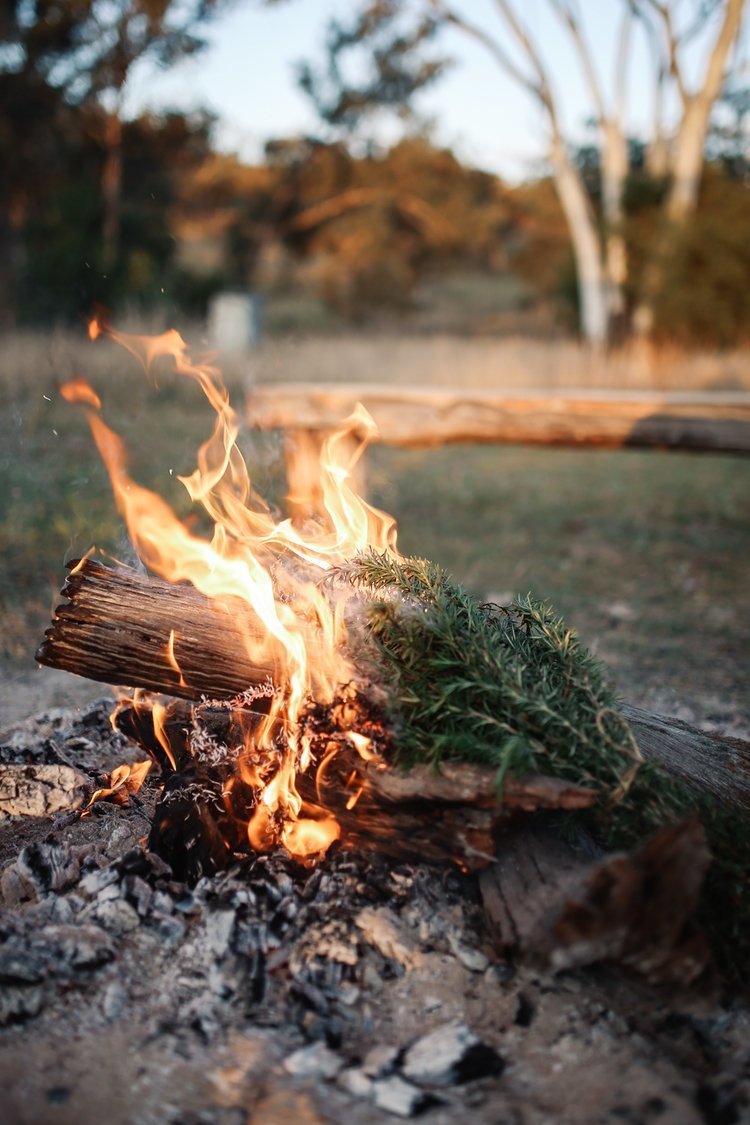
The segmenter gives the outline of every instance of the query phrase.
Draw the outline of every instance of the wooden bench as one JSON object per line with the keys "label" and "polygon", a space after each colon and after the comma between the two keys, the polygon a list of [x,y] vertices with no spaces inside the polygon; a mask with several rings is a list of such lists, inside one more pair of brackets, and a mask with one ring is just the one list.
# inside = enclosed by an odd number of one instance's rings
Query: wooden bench
{"label": "wooden bench", "polygon": [[289,491],[292,504],[309,505],[311,500],[305,484],[310,457],[318,457],[321,443],[361,402],[372,416],[378,428],[378,442],[403,447],[437,446],[450,443],[505,443],[599,447],[645,447],[750,454],[750,393],[669,393],[630,391],[513,392],[506,390],[420,388],[410,389],[388,384],[336,384],[282,383],[253,386],[247,400],[247,422],[261,430],[278,429],[284,431]]}

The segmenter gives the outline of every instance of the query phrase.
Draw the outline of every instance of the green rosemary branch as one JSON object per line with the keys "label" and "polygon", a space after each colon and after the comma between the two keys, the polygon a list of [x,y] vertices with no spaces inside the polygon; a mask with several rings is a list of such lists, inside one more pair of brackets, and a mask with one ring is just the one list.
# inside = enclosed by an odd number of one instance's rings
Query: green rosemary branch
{"label": "green rosemary branch", "polygon": [[595,788],[602,796],[587,821],[611,847],[631,847],[666,823],[696,813],[703,821],[714,857],[702,916],[726,967],[750,966],[750,902],[745,873],[750,865],[750,835],[736,825],[736,817],[704,793],[697,793],[642,756],[603,668],[550,606],[527,595],[504,607],[483,603],[452,582],[441,568],[428,561],[369,551],[337,570],[331,580],[347,582],[361,591],[361,617],[352,632],[355,663],[386,685],[396,763],[404,765],[455,758],[496,767],[499,789],[507,774],[536,771]]}

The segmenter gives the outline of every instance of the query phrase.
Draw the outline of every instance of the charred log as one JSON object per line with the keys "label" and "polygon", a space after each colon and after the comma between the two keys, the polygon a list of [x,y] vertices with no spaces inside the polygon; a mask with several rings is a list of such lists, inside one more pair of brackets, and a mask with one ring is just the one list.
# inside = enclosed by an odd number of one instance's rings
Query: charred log
{"label": "charred log", "polygon": [[634,852],[592,856],[567,844],[549,825],[534,817],[514,826],[500,838],[495,863],[480,875],[480,886],[489,927],[498,950],[517,953],[539,966],[561,970],[602,962],[614,962],[637,972],[651,981],[670,984],[690,984],[710,977],[711,957],[707,942],[693,920],[711,855],[700,822],[692,818],[663,828]]}
{"label": "charred log", "polygon": [[[500,797],[497,792],[495,770],[463,763],[443,763],[439,769],[417,767],[406,772],[384,767],[378,760],[365,762],[345,740],[325,771],[298,773],[296,782],[306,816],[334,815],[339,825],[341,846],[371,849],[396,859],[458,864],[466,870],[478,870],[493,860],[495,832],[519,811],[589,808],[596,800],[596,791],[541,776],[507,779]],[[256,723],[266,717],[252,707],[209,705],[192,710],[178,699],[165,708],[156,730],[153,710],[145,703],[126,705],[114,718],[118,728],[136,740],[169,774],[156,813],[148,845],[187,880],[225,867],[250,846],[244,828],[254,811],[255,795],[250,787],[236,781],[237,763]],[[206,738],[227,750],[228,758],[212,763],[205,759],[200,748]],[[229,801],[225,791],[229,779],[234,778]],[[164,751],[165,737],[169,739],[170,757]]]}

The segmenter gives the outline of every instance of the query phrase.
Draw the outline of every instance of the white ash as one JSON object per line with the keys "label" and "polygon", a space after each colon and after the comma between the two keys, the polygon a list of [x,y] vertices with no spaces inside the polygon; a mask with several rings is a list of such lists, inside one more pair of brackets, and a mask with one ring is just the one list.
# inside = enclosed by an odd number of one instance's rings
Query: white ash
{"label": "white ash", "polygon": [[38,764],[14,764],[0,764],[0,819],[23,816],[43,817],[78,808],[82,805],[88,780],[81,772],[67,765],[42,763]]}
{"label": "white ash", "polygon": [[241,747],[232,748],[219,741],[200,725],[199,717],[194,716],[190,739],[190,745],[191,753],[197,761],[212,766],[228,765],[236,761]]}
{"label": "white ash", "polygon": [[[142,804],[122,808],[102,801],[86,819],[59,817],[0,836],[5,862],[0,881],[0,1076],[8,1120],[51,1120],[60,1098],[67,1097],[65,1114],[82,1125],[105,1116],[148,1124],[166,1121],[203,1125],[229,1125],[278,1118],[360,1125],[418,1115],[430,1125],[459,1121],[634,1120],[664,1124],[740,1119],[749,1109],[750,1016],[739,1002],[693,1014],[681,1011],[642,985],[605,973],[536,977],[495,959],[482,925],[474,883],[454,872],[335,850],[311,870],[278,851],[188,886],[176,880],[167,864],[134,843],[146,835],[156,782],[144,786]],[[58,748],[93,778],[111,764],[112,734],[102,712],[56,723]]]}

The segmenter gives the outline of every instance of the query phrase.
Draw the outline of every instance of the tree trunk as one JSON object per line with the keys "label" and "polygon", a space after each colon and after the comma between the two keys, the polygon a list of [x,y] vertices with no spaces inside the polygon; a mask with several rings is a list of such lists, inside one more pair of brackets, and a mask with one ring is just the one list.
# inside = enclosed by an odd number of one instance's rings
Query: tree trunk
{"label": "tree trunk", "polygon": [[622,328],[626,305],[624,289],[628,275],[627,252],[623,231],[624,209],[623,204],[625,185],[629,168],[627,141],[618,122],[612,119],[602,123],[602,200],[605,229],[605,266],[608,289],[608,310],[609,318],[608,333],[610,340],[618,328]]}
{"label": "tree trunk", "polygon": [[561,137],[553,136],[550,157],[557,191],[571,234],[576,262],[579,294],[581,327],[584,338],[596,351],[606,346],[608,336],[608,286],[602,258],[601,246],[592,209],[580,176],[568,155]]}
{"label": "tree trunk", "polygon": [[110,270],[114,267],[118,255],[120,235],[122,185],[122,123],[118,108],[108,114],[105,129],[104,140],[105,154],[101,180],[103,207],[102,238],[102,265],[105,270]]}
{"label": "tree trunk", "polygon": [[711,110],[722,89],[728,55],[739,34],[745,0],[727,0],[722,24],[712,50],[701,87],[687,98],[684,113],[677,137],[672,169],[672,186],[667,202],[667,217],[674,222],[683,222],[696,208],[705,152],[705,142]]}

